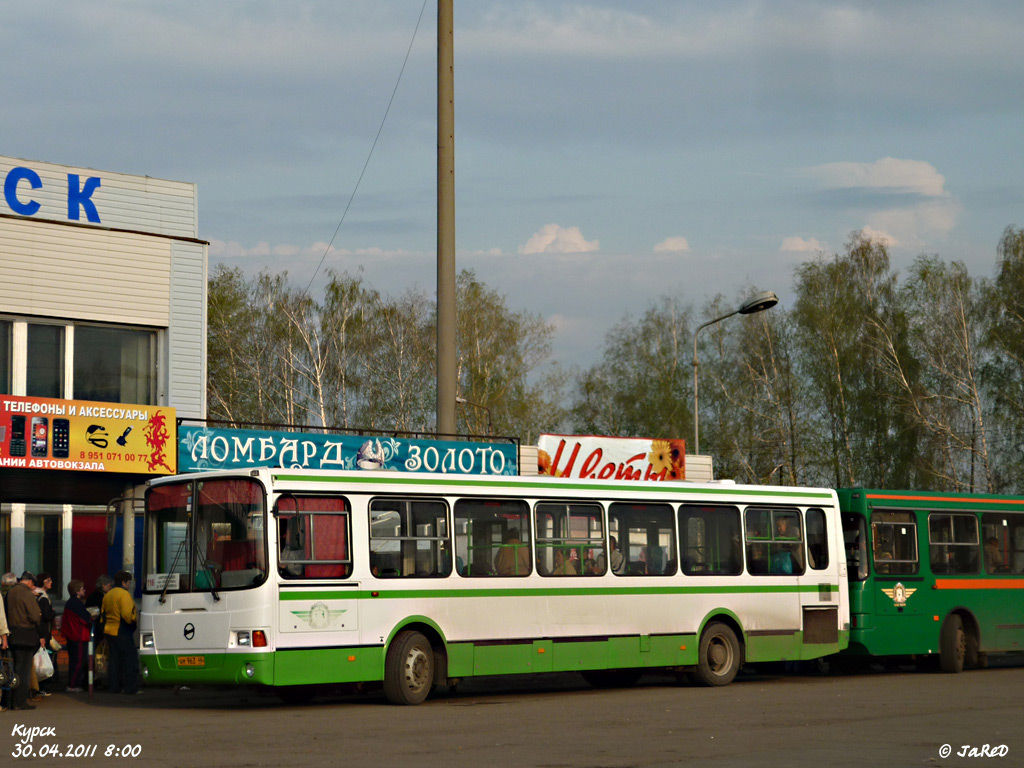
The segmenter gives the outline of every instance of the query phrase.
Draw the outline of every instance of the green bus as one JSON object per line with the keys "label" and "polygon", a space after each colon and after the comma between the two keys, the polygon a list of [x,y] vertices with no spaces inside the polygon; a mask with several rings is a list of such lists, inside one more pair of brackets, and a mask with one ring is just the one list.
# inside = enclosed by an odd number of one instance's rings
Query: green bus
{"label": "green bus", "polygon": [[851,632],[846,656],[938,658],[941,670],[951,672],[987,664],[987,654],[1024,651],[1024,497],[882,490],[855,488],[837,490],[844,533],[850,594]]}

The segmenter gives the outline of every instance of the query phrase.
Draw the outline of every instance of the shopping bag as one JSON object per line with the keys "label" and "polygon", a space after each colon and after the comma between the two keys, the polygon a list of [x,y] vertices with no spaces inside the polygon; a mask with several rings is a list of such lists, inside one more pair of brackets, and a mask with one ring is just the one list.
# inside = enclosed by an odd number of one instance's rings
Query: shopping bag
{"label": "shopping bag", "polygon": [[105,681],[107,677],[107,673],[109,650],[105,638],[99,641],[95,648],[94,655],[94,680],[97,682]]}
{"label": "shopping bag", "polygon": [[37,676],[40,681],[48,679],[54,675],[54,668],[48,654],[43,648],[39,648],[34,657],[33,662],[35,666]]}

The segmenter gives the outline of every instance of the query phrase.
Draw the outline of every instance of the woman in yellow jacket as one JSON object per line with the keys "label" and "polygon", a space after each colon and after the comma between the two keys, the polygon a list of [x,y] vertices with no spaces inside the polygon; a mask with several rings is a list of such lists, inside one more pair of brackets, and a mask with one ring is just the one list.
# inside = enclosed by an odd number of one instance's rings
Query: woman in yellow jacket
{"label": "woman in yellow jacket", "polygon": [[142,693],[139,689],[139,671],[138,654],[134,639],[137,618],[135,602],[128,588],[133,578],[131,572],[121,571],[114,576],[115,586],[103,597],[102,608],[104,631],[109,649],[108,662],[108,690],[113,693],[123,692],[127,694]]}

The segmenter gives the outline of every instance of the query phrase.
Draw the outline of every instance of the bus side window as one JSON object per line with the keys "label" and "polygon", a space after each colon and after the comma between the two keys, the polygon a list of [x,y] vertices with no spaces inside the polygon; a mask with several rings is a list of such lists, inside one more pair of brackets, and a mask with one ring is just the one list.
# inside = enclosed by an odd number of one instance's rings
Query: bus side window
{"label": "bus side window", "polygon": [[520,500],[471,498],[457,500],[454,505],[455,550],[459,574],[467,577],[528,576],[532,571],[530,514],[527,504]]}
{"label": "bus side window", "polygon": [[975,514],[931,513],[928,518],[929,532],[929,543],[931,550],[930,562],[934,573],[948,574],[974,574],[980,571],[978,518]]}
{"label": "bus side window", "polygon": [[825,513],[821,509],[813,508],[806,511],[806,532],[808,552],[808,564],[812,570],[823,570],[828,568],[830,561]]}
{"label": "bus side window", "polygon": [[1024,574],[1024,515],[1000,513],[984,513],[982,517],[982,537],[984,541],[983,552],[986,572],[990,574]]}
{"label": "bus side window", "polygon": [[682,504],[679,509],[680,548],[682,555],[682,572],[687,575],[736,575],[742,573],[743,566],[742,559],[741,528],[739,509],[733,506]]}
{"label": "bus side window", "polygon": [[452,564],[448,525],[447,504],[441,499],[375,498],[371,501],[369,509],[370,521],[369,559],[372,576],[382,578],[446,577],[451,571]]}
{"label": "bus side window", "polygon": [[283,578],[346,578],[351,574],[352,564],[349,551],[349,518],[347,501],[341,496],[288,496],[279,498],[275,511],[278,518],[279,552],[278,571]]}

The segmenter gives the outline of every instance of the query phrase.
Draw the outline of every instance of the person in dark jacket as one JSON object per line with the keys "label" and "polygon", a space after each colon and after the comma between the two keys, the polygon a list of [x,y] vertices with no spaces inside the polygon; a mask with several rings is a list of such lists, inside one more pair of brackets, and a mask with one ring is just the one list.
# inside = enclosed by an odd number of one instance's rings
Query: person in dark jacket
{"label": "person in dark jacket", "polygon": [[[53,663],[54,673],[48,680],[46,684],[47,688],[55,686],[57,682],[55,651],[59,650],[59,646],[54,639],[53,635],[56,613],[49,596],[49,592],[53,587],[52,577],[47,573],[41,572],[35,575],[34,587],[41,613],[41,619],[39,630],[45,652],[50,656]],[[42,682],[37,682],[38,689],[33,691],[33,696],[44,697],[51,695],[48,691],[43,690]]]}
{"label": "person in dark jacket", "polygon": [[85,601],[85,608],[90,609],[95,608],[95,611],[89,610],[94,617],[93,636],[95,644],[98,646],[104,635],[103,624],[100,617],[103,599],[113,586],[114,582],[113,578],[108,575],[104,574],[96,578],[95,589],[88,596]]}
{"label": "person in dark jacket", "polygon": [[12,695],[12,710],[28,710],[35,709],[34,705],[28,703],[31,673],[35,653],[43,644],[39,632],[39,625],[42,619],[39,604],[33,591],[35,578],[31,572],[25,571],[18,582],[11,588],[6,597],[9,629],[9,645],[13,650],[15,671],[19,678],[19,685],[14,688]]}

